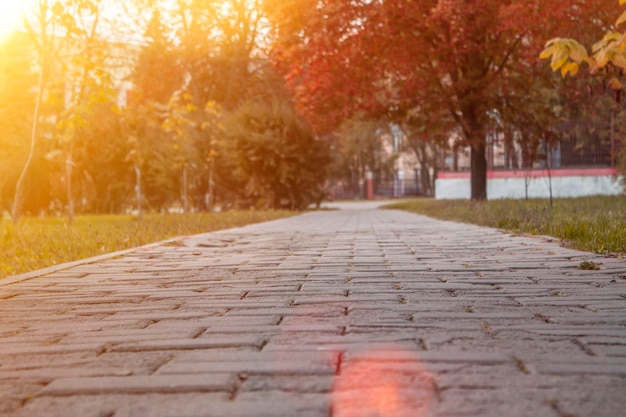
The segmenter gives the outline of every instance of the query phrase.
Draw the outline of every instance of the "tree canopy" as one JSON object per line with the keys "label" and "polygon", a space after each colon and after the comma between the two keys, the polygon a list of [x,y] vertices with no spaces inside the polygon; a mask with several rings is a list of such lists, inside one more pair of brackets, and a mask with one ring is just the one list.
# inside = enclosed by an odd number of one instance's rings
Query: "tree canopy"
{"label": "tree canopy", "polygon": [[[3,44],[3,55],[13,57],[3,63],[0,79],[1,103],[6,123],[1,126],[0,152],[2,172],[0,183],[0,207],[18,220],[23,209],[26,213],[66,213],[72,218],[75,212],[112,212],[173,209],[198,210],[258,206],[245,187],[253,176],[268,185],[277,173],[296,169],[291,158],[282,158],[261,173],[240,168],[234,175],[234,161],[244,164],[241,154],[261,136],[269,141],[279,140],[282,130],[277,130],[278,137],[248,129],[246,135],[234,139],[235,125],[226,133],[224,126],[233,114],[241,114],[253,102],[276,106],[286,115],[292,104],[279,76],[271,66],[266,53],[266,14],[262,0],[197,1],[193,0],[162,1],[158,0],[109,1],[97,0],[36,0],[27,20],[27,27]],[[283,205],[284,195],[293,196],[287,206],[303,209],[323,184],[328,150],[312,138],[305,125],[293,114],[282,121],[290,132],[288,142],[274,142],[275,151],[291,152],[289,141],[295,141],[302,158],[313,155],[316,179],[305,178],[306,167],[281,179],[280,196],[270,200],[269,207]],[[264,117],[263,104],[252,108]]]}
{"label": "tree canopy", "polygon": [[489,112],[502,106],[507,97],[526,87],[519,77],[528,80],[536,75],[537,54],[544,42],[560,30],[570,32],[581,25],[589,28],[593,10],[607,2],[602,0],[590,1],[559,2],[544,0],[533,1],[469,0],[428,0],[424,1],[396,0],[375,1],[331,0],[314,1],[290,1],[277,9],[274,17],[278,34],[273,56],[284,75],[300,110],[320,132],[332,130],[343,120],[358,112],[364,112],[372,117],[394,119],[401,118],[416,108],[443,109],[472,151],[472,199],[486,199],[486,178],[485,139]]}
{"label": "tree canopy", "polygon": [[[27,25],[0,44],[4,58],[0,64],[0,208],[18,219],[22,210],[27,213],[138,212],[145,210],[212,210],[217,208],[268,206],[301,208],[320,199],[323,184],[330,174],[357,190],[366,172],[375,172],[378,178],[394,176],[395,155],[385,155],[384,137],[400,132],[405,139],[402,149],[411,151],[421,163],[422,188],[431,194],[436,171],[443,165],[443,153],[467,148],[471,155],[472,199],[486,199],[487,138],[495,126],[503,133],[508,154],[520,148],[524,161],[510,161],[511,167],[528,167],[540,156],[539,145],[566,138],[606,137],[605,98],[598,94],[589,99],[585,91],[595,88],[586,76],[561,80],[538,56],[552,58],[552,69],[573,75],[584,62],[604,75],[612,74],[609,86],[622,94],[621,73],[625,66],[623,34],[615,30],[626,18],[617,16],[615,0],[530,1],[506,0],[32,0],[36,6],[27,17]],[[602,38],[589,52],[582,47]]]}

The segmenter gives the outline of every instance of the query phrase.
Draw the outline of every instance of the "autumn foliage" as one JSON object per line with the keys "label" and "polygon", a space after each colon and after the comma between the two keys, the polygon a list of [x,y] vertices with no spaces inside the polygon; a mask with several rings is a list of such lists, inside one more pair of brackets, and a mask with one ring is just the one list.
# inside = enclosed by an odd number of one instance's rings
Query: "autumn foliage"
{"label": "autumn foliage", "polygon": [[[617,0],[168,0],[37,0],[39,20],[0,45],[4,55],[0,70],[0,209],[16,220],[24,213],[71,213],[167,210],[212,210],[218,207],[283,206],[301,208],[318,201],[328,174],[351,186],[356,197],[366,172],[373,172],[378,180],[399,173],[394,155],[387,155],[380,136],[406,139],[401,150],[416,157],[421,192],[432,193],[437,172],[448,154],[470,153],[473,200],[486,199],[486,137],[496,124],[513,161],[510,168],[530,168],[548,160],[538,152],[540,144],[554,144],[569,135],[576,144],[590,137],[606,144],[607,109],[602,86],[585,77],[561,79],[539,55],[550,38],[576,38],[587,49],[622,20]],[[622,90],[619,70],[608,88]],[[613,120],[626,117],[616,110]],[[569,61],[565,71],[570,74],[574,68]],[[244,120],[258,121],[246,128]]]}
{"label": "autumn foliage", "polygon": [[[296,116],[282,80],[268,61],[268,21],[263,0],[32,0],[33,7],[20,30],[7,40],[0,38],[0,136],[0,213],[17,223],[22,214],[67,214],[71,223],[74,214],[131,211],[140,217],[143,211],[209,211],[218,209],[291,207],[301,209],[319,200],[330,149],[311,135],[309,127]],[[242,129],[228,128],[235,115],[255,116],[262,119],[269,117],[270,130],[263,124]],[[273,102],[280,111],[267,115],[264,110]],[[260,164],[248,167],[254,158]]]}
{"label": "autumn foliage", "polygon": [[574,33],[580,28],[593,32],[610,2],[606,0],[579,1],[427,0],[423,1],[401,0],[356,1],[352,0],[301,0],[278,7],[274,16],[279,34],[273,56],[298,104],[299,111],[309,119],[318,132],[332,131],[342,121],[355,114],[366,114],[370,117],[397,120],[416,108],[431,114],[442,115],[453,123],[472,150],[472,199],[486,199],[485,131],[488,113],[501,107],[509,95],[517,93],[531,84],[518,81],[536,76],[539,63],[537,57],[546,41],[558,33]]}

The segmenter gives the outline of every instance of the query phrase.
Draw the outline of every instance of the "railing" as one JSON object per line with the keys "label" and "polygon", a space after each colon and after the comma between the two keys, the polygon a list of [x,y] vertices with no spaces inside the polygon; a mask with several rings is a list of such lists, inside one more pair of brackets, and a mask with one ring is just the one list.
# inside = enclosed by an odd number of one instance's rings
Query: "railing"
{"label": "railing", "polygon": [[[411,197],[425,195],[417,178],[402,179],[374,181],[373,191],[376,198],[392,198]],[[344,183],[338,182],[333,183],[328,189],[329,194],[328,198],[332,200],[348,200],[363,199],[367,198],[367,193],[365,181],[355,186],[350,186]]]}
{"label": "railing", "polygon": [[[582,143],[571,136],[554,144],[542,142],[537,147],[532,158],[516,143],[507,144],[501,140],[494,141],[489,140],[487,146],[487,162],[488,170],[513,170],[529,168],[539,169],[544,168],[603,167],[614,167],[617,154],[619,150],[620,143],[609,143],[599,137]],[[455,150],[443,150],[444,171],[470,171],[470,147],[465,147]]]}

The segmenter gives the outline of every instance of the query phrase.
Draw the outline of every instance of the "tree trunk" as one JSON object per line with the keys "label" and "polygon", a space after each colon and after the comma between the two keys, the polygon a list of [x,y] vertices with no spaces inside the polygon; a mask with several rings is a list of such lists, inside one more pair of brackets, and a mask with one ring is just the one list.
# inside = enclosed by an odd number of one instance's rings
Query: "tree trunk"
{"label": "tree trunk", "polygon": [[552,174],[551,170],[552,164],[552,144],[546,140],[546,168],[548,176],[549,190],[549,196],[550,208],[553,208],[553,197],[552,178]]}
{"label": "tree trunk", "polygon": [[460,107],[464,123],[463,133],[467,142],[471,146],[470,159],[471,197],[472,201],[482,201],[487,200],[487,143],[486,130],[484,120],[484,110],[481,105],[477,100],[476,96],[468,93],[464,105]]}
{"label": "tree trunk", "polygon": [[142,200],[141,177],[141,168],[135,162],[134,167],[136,184],[135,185],[135,190],[138,218],[141,219],[142,217]]}
{"label": "tree trunk", "polygon": [[73,166],[74,164],[71,157],[71,150],[69,154],[65,164],[66,172],[66,190],[68,202],[68,221],[69,225],[72,225],[75,216],[75,212],[72,187],[72,180]]}
{"label": "tree trunk", "polygon": [[480,119],[480,111],[475,101],[470,101],[463,109],[463,114],[467,127],[465,134],[467,140],[471,146],[471,153],[470,157],[471,167],[471,199],[474,201],[482,201],[487,200],[487,175],[486,138],[484,125]]}
{"label": "tree trunk", "polygon": [[205,207],[208,213],[213,211],[214,197],[214,179],[213,181],[214,173],[214,165],[212,160],[209,166],[208,187],[205,203]]}
{"label": "tree trunk", "polygon": [[188,213],[189,209],[188,188],[188,174],[187,165],[185,164],[182,169],[182,193],[183,211],[184,213]]}
{"label": "tree trunk", "polygon": [[474,201],[482,201],[487,200],[487,170],[486,147],[484,138],[480,138],[473,145],[471,148],[471,199]]}
{"label": "tree trunk", "polygon": [[46,79],[44,73],[46,68],[41,68],[39,73],[38,84],[38,88],[32,122],[31,130],[30,145],[28,155],[16,184],[15,193],[11,213],[11,217],[14,224],[18,223],[21,213],[21,206],[23,201],[25,177],[32,163],[36,148],[38,132],[38,123],[40,110],[42,103]]}
{"label": "tree trunk", "polygon": [[419,186],[422,193],[427,196],[431,196],[434,188],[432,184],[430,173],[430,168],[435,168],[436,164],[436,153],[430,154],[428,144],[424,141],[418,139],[412,142],[411,147],[418,161],[420,167],[419,170]]}

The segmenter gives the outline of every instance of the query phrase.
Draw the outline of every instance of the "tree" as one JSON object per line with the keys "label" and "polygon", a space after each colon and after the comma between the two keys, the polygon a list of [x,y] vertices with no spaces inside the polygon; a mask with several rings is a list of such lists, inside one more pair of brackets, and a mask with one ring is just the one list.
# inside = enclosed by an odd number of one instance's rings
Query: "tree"
{"label": "tree", "polygon": [[[39,133],[41,110],[53,72],[60,70],[58,63],[59,58],[68,59],[68,57],[78,58],[83,50],[72,51],[78,44],[71,41],[81,37],[85,38],[86,50],[91,50],[91,44],[95,37],[99,16],[99,0],[60,0],[52,3],[47,0],[35,0],[33,14],[33,21],[25,20],[27,32],[36,52],[36,61],[38,68],[37,93],[33,112],[29,151],[16,185],[11,214],[14,222],[18,222],[21,214],[21,207],[23,200],[26,177],[37,151],[37,142]],[[87,79],[91,77],[96,69],[91,66],[94,57],[93,53],[88,53],[79,70],[82,76],[77,80],[79,92],[77,106],[85,99],[86,85]],[[78,112],[69,110],[72,117],[65,120],[74,119],[69,130],[75,130],[79,123]],[[71,193],[71,188],[68,188],[68,204],[70,209],[69,215],[71,220],[73,216]],[[72,161],[68,160],[68,175],[71,174]],[[68,177],[68,187],[71,183]],[[80,61],[76,58],[75,63]]]}
{"label": "tree", "polygon": [[[209,209],[215,203],[235,197],[236,182],[232,177],[232,163],[227,160],[230,154],[221,149],[221,116],[223,112],[236,110],[242,102],[254,100],[286,99],[281,80],[262,53],[262,27],[264,18],[260,0],[252,1],[245,0],[211,1],[178,0],[170,3],[154,1],[150,10],[150,17],[145,34],[146,44],[142,47],[133,77],[136,87],[133,93],[132,107],[137,110],[143,105],[147,110],[153,105],[166,132],[155,132],[152,128],[146,141],[152,143],[145,158],[144,173],[146,198],[156,207],[168,200],[159,194],[176,194],[180,189],[183,200],[196,209]],[[178,167],[175,174],[172,166]]]}
{"label": "tree", "polygon": [[312,121],[319,132],[331,130],[356,111],[364,111],[376,118],[388,117],[427,105],[446,111],[462,135],[463,143],[471,147],[471,166],[472,200],[486,199],[486,130],[489,124],[489,113],[501,105],[503,96],[508,95],[513,87],[507,82],[512,74],[531,74],[528,70],[536,59],[533,54],[556,27],[569,25],[584,16],[597,1],[576,1],[576,8],[570,3],[550,1],[450,0],[411,1],[407,0],[362,1],[323,1],[301,0],[279,7],[273,17],[277,42],[273,57],[284,74],[298,105],[299,111]]}
{"label": "tree", "polygon": [[171,29],[164,21],[164,12],[153,2],[146,8],[140,10],[150,15],[143,37],[145,41],[140,48],[134,68],[130,77],[133,83],[130,100],[126,107],[120,110],[122,125],[129,148],[125,160],[131,163],[134,174],[135,207],[141,217],[144,201],[154,208],[160,208],[168,202],[167,194],[174,191],[173,181],[168,180],[171,174],[171,161],[161,164],[164,155],[167,161],[169,153],[167,149],[168,137],[161,127],[167,105],[175,92],[180,89],[184,81],[184,72],[181,65],[181,58],[175,49],[171,35]]}
{"label": "tree", "polygon": [[[23,199],[26,176],[34,158],[37,144],[40,112],[44,97],[45,90],[47,86],[54,63],[65,42],[70,35],[73,25],[70,18],[63,20],[66,15],[65,9],[68,5],[57,1],[53,8],[47,0],[37,0],[34,6],[35,26],[27,26],[32,41],[36,47],[38,68],[37,93],[33,113],[29,149],[27,157],[17,181],[12,205],[11,216],[14,223],[19,221]],[[58,38],[57,33],[59,27],[65,29],[65,36]]]}
{"label": "tree", "polygon": [[0,60],[0,198],[0,212],[10,210],[13,193],[22,161],[25,160],[27,151],[22,139],[29,136],[29,129],[32,125],[32,104],[34,97],[32,87],[38,77],[32,72],[30,56],[23,52],[29,48],[29,40],[22,33],[15,33],[0,43],[0,52],[4,58]]}
{"label": "tree", "polygon": [[[435,180],[441,164],[441,151],[450,148],[449,137],[454,131],[454,124],[443,110],[433,107],[420,107],[411,110],[401,117],[397,121],[407,139],[404,144],[404,148],[412,151],[419,163],[420,167],[419,177],[421,191],[426,195],[433,196],[435,189]],[[453,149],[454,154],[457,150]]]}
{"label": "tree", "polygon": [[170,134],[171,146],[174,157],[173,163],[175,168],[180,171],[181,178],[180,187],[180,193],[183,211],[187,213],[190,207],[189,184],[189,171],[196,165],[193,161],[195,154],[195,150],[193,142],[193,136],[198,130],[199,125],[198,116],[199,108],[194,105],[194,99],[192,94],[184,90],[180,90],[173,94],[168,103],[166,116],[163,125],[164,130]]}
{"label": "tree", "polygon": [[206,191],[204,201],[204,209],[208,211],[212,211],[216,199],[215,186],[217,159],[221,157],[219,150],[224,134],[223,126],[221,121],[222,115],[221,107],[213,101],[209,101],[206,105],[204,109],[202,121],[200,125],[200,129],[202,133],[201,140],[196,144],[196,148],[206,174],[204,176],[206,180]]}
{"label": "tree", "polygon": [[65,178],[68,212],[68,223],[72,224],[75,214],[74,194],[72,189],[74,168],[76,164],[75,152],[83,132],[87,126],[87,116],[97,104],[110,101],[113,95],[111,77],[104,65],[105,57],[108,52],[106,47],[98,38],[98,32],[101,15],[101,0],[93,0],[88,2],[83,1],[75,4],[76,9],[71,13],[67,12],[67,16],[74,16],[72,31],[77,36],[68,43],[65,53],[67,54],[62,70],[63,75],[68,79],[65,89],[64,110],[59,114],[57,125],[61,139],[66,148],[65,171]]}
{"label": "tree", "polygon": [[232,110],[242,103],[251,100],[270,90],[271,94],[276,93],[275,84],[266,85],[271,79],[272,74],[268,69],[267,61],[262,52],[263,35],[262,30],[265,19],[262,6],[263,0],[221,0],[217,1],[177,0],[175,9],[171,14],[171,19],[175,22],[176,36],[179,42],[180,61],[188,79],[188,91],[199,101],[195,103],[198,107],[210,101],[218,102],[224,110]]}
{"label": "tree", "polygon": [[240,195],[245,204],[259,207],[303,209],[312,203],[319,203],[323,197],[322,186],[326,177],[326,168],[329,161],[328,148],[324,142],[314,137],[310,129],[297,116],[287,102],[272,101],[269,105],[264,102],[252,102],[244,104],[227,117],[224,126],[236,171],[234,175],[238,176],[245,185]]}
{"label": "tree", "polygon": [[151,16],[146,28],[144,35],[145,42],[140,49],[135,67],[131,76],[133,83],[133,88],[131,100],[133,105],[145,105],[149,102],[166,104],[174,92],[180,88],[183,83],[184,75],[180,54],[177,53],[170,35],[170,30],[163,21],[163,12],[157,6],[150,9]]}
{"label": "tree", "polygon": [[[130,122],[124,109],[117,109],[109,102],[95,103],[85,117],[85,126],[81,128],[80,139],[75,142],[76,147],[74,154],[76,181],[76,190],[75,198],[81,202],[80,208],[85,212],[106,213],[118,213],[128,209],[135,190],[133,163],[128,157],[132,149],[136,149],[130,138]],[[145,151],[141,149],[140,154],[145,156]],[[143,147],[143,142],[138,145]],[[59,167],[64,170],[63,166]]]}
{"label": "tree", "polygon": [[135,194],[135,208],[137,213],[137,217],[141,219],[143,212],[143,205],[142,173],[145,162],[143,151],[140,140],[140,122],[138,116],[138,112],[129,111],[124,113],[124,117],[122,124],[124,127],[124,135],[127,139],[127,143],[130,147],[125,157],[125,161],[132,163],[134,174],[135,172],[135,184],[134,188]]}
{"label": "tree", "polygon": [[343,181],[348,184],[348,189],[351,195],[358,196],[361,191],[361,184],[367,172],[372,173],[375,188],[382,179],[393,175],[395,155],[391,155],[385,151],[383,137],[391,135],[389,124],[384,121],[377,121],[364,120],[354,117],[341,124],[334,135],[334,143],[331,168],[332,179]]}

